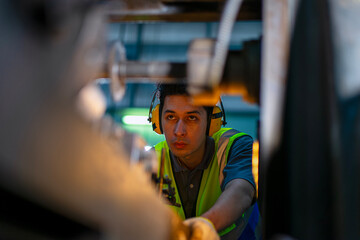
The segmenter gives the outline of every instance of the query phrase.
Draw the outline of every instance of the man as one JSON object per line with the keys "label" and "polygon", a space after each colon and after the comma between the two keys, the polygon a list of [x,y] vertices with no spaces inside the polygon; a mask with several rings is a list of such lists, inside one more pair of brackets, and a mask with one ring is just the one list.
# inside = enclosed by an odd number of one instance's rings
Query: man
{"label": "man", "polygon": [[165,172],[173,181],[172,187],[175,187],[176,195],[176,201],[181,207],[171,206],[183,219],[188,219],[184,222],[191,227],[193,232],[207,224],[217,230],[222,239],[238,239],[245,227],[250,214],[248,210],[254,202],[256,190],[252,174],[252,138],[248,135],[229,128],[222,128],[210,137],[213,107],[194,106],[186,90],[186,84],[162,84],[157,87],[160,101],[159,112],[159,126],[152,125],[165,135],[166,141],[156,144],[155,149],[159,158],[163,149],[165,149]]}

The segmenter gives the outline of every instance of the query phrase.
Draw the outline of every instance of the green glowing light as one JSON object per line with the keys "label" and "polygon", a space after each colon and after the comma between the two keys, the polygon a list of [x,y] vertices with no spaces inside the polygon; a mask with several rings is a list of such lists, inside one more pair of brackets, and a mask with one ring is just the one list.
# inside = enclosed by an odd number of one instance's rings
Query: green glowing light
{"label": "green glowing light", "polygon": [[123,116],[122,121],[124,124],[131,125],[149,125],[151,124],[147,121],[148,117],[146,116],[127,115],[125,116]]}

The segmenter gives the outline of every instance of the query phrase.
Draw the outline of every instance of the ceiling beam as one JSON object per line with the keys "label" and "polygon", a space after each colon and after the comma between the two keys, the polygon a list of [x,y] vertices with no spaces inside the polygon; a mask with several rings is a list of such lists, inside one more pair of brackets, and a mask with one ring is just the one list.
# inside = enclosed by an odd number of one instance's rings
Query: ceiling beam
{"label": "ceiling beam", "polygon": [[[222,13],[222,9],[224,5],[224,1],[216,0],[200,0],[196,1],[182,0],[183,1],[175,0],[162,0],[160,3],[162,7],[148,9],[144,8],[138,9],[124,10],[123,5],[118,5],[118,8],[112,7],[109,12],[108,17],[110,22],[215,22],[219,21]],[[262,20],[262,0],[244,0],[237,17],[237,21],[248,20]]]}

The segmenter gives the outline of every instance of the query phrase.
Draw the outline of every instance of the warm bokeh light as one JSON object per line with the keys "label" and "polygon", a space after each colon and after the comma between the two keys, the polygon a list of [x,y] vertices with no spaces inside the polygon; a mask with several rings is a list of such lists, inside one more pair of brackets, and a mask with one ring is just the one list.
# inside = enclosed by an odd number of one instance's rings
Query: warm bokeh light
{"label": "warm bokeh light", "polygon": [[259,143],[258,141],[254,141],[253,146],[252,164],[252,171],[254,179],[256,186],[257,198],[258,196],[258,184],[259,162]]}

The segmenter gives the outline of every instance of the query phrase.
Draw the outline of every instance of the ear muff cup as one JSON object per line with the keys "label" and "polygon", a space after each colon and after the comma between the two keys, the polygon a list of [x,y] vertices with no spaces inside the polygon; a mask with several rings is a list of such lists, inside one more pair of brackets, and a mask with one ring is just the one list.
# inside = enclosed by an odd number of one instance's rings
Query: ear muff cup
{"label": "ear muff cup", "polygon": [[163,134],[162,133],[160,126],[160,121],[159,117],[160,117],[159,111],[160,107],[160,104],[157,104],[153,110],[151,112],[151,119],[150,117],[151,121],[153,130],[154,131],[159,134]]}
{"label": "ear muff cup", "polygon": [[209,131],[209,136],[211,136],[215,133],[220,130],[220,129],[223,124],[222,115],[222,110],[217,106],[216,105],[213,109],[213,110],[210,122]]}

